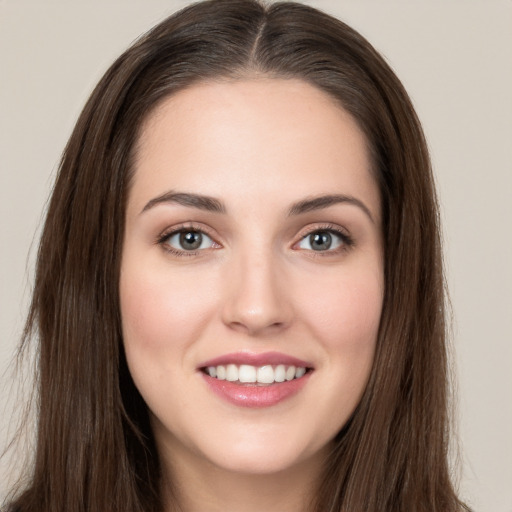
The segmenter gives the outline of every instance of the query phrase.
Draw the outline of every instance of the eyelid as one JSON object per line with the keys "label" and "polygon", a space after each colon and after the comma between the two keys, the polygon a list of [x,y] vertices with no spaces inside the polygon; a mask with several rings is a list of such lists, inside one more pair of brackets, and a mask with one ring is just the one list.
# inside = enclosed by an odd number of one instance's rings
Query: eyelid
{"label": "eyelid", "polygon": [[318,251],[297,248],[296,250],[303,250],[312,253],[316,256],[327,256],[340,253],[341,252],[349,250],[355,243],[353,238],[350,234],[347,229],[335,224],[327,223],[320,224],[316,224],[307,226],[299,232],[297,238],[299,239],[292,244],[292,249],[294,249],[306,238],[312,234],[318,232],[329,232],[342,239],[342,245],[334,250]]}
{"label": "eyelid", "polygon": [[216,236],[212,234],[210,229],[206,226],[192,222],[185,222],[180,224],[169,227],[165,229],[156,237],[155,242],[156,245],[160,245],[165,251],[180,256],[193,256],[198,254],[207,250],[208,249],[200,249],[187,251],[178,249],[168,245],[166,242],[172,236],[182,232],[192,231],[201,233],[211,239],[212,241],[217,247],[213,247],[210,249],[216,249],[222,246],[217,240]]}
{"label": "eyelid", "polygon": [[[155,244],[160,245],[166,251],[179,256],[193,256],[203,252],[209,249],[217,249],[222,247],[222,244],[217,241],[218,237],[214,235],[209,227],[200,223],[192,222],[183,222],[183,223],[166,228],[155,238]],[[350,250],[354,244],[354,240],[346,228],[332,223],[310,224],[300,230],[291,248],[295,250],[299,250],[310,253],[315,256],[326,256],[338,254],[342,252]],[[166,241],[172,236],[185,231],[195,231],[201,233],[211,239],[215,247],[192,250],[181,250],[168,245]],[[324,231],[330,232],[341,239],[341,246],[323,251],[315,251],[311,249],[302,249],[297,247],[304,239],[314,233]]]}

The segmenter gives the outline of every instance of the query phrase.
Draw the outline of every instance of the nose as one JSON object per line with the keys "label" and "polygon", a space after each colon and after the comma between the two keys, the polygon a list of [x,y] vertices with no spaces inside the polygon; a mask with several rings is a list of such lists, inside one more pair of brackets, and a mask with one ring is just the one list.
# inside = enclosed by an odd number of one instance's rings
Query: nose
{"label": "nose", "polygon": [[250,336],[266,336],[278,333],[285,329],[290,325],[293,315],[289,284],[287,279],[285,270],[276,257],[269,252],[258,251],[258,253],[238,257],[230,263],[227,273],[227,294],[224,301],[222,315],[223,322],[231,329],[244,333]]}

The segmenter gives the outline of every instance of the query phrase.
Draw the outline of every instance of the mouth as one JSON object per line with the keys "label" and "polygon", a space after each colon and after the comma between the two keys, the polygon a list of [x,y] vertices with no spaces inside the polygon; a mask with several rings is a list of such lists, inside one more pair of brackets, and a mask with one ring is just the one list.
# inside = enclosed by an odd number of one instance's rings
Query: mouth
{"label": "mouth", "polygon": [[269,352],[262,354],[255,354],[242,352],[223,356],[206,362],[198,368],[208,386],[216,395],[237,406],[257,408],[273,406],[295,395],[305,386],[314,370],[313,365],[305,361],[279,353]]}
{"label": "mouth", "polygon": [[304,366],[287,365],[283,364],[257,366],[245,364],[238,365],[233,364],[210,366],[201,368],[201,371],[210,377],[222,381],[226,381],[244,385],[269,386],[278,383],[288,382],[293,380],[302,378],[305,374],[312,371],[312,369]]}

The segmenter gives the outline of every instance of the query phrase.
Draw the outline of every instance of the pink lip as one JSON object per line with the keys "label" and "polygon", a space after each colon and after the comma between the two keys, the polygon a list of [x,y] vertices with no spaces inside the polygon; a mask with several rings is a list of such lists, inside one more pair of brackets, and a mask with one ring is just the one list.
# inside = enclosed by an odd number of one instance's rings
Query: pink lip
{"label": "pink lip", "polygon": [[260,386],[253,384],[242,384],[214,378],[203,372],[202,376],[211,390],[220,397],[237,406],[252,408],[260,408],[273,406],[291,397],[299,392],[309,380],[311,373],[307,372],[303,377],[289,381],[280,383],[276,383],[266,386]]}
{"label": "pink lip", "polygon": [[[312,371],[309,371],[301,378],[265,386],[261,385],[226,381],[210,377],[204,370],[200,372],[211,391],[220,397],[237,406],[252,408],[260,408],[273,406],[297,394],[308,381]],[[288,366],[304,367],[311,370],[314,366],[306,361],[278,352],[268,352],[257,354],[249,352],[235,352],[237,353],[226,354],[206,361],[199,366],[198,370],[203,370],[207,367],[232,364],[239,365],[245,364],[260,367],[266,365],[276,365],[281,364]]]}
{"label": "pink lip", "polygon": [[281,364],[291,366],[311,368],[314,366],[311,363],[279,352],[267,352],[258,354],[249,352],[238,352],[234,353],[226,354],[212,359],[200,364],[199,368],[206,368],[210,366],[214,366],[232,364],[240,365],[245,364],[253,366],[276,365]]}

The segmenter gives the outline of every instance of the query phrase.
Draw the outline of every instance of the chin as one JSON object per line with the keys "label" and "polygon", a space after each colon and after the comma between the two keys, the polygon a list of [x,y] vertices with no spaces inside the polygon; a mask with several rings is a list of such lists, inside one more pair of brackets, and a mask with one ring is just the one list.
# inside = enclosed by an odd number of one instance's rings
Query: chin
{"label": "chin", "polygon": [[201,457],[209,460],[211,464],[222,470],[243,475],[271,475],[292,470],[303,465],[316,465],[323,464],[327,453],[330,449],[331,443],[322,446],[323,442],[312,446],[299,436],[294,436],[292,432],[279,433],[275,431],[266,433],[251,432],[239,435],[232,435],[226,440],[203,446],[196,446],[196,451],[199,447]]}

